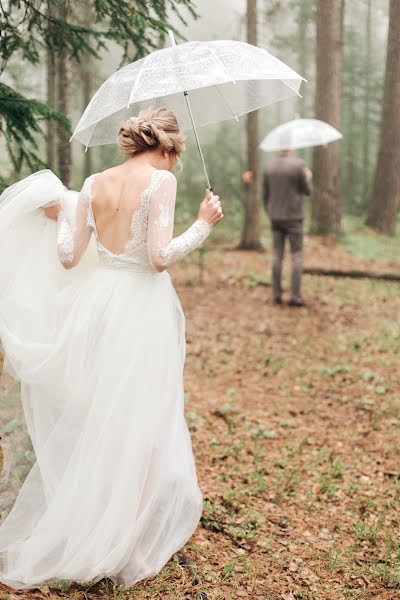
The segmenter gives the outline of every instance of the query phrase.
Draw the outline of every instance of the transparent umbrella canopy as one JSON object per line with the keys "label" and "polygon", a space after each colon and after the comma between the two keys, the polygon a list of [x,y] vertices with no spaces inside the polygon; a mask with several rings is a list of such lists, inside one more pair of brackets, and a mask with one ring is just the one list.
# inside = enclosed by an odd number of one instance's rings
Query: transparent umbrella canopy
{"label": "transparent umbrella canopy", "polygon": [[263,49],[238,41],[229,41],[188,42],[176,45],[171,31],[171,46],[151,53],[142,59],[127,65],[111,75],[96,92],[82,116],[71,138],[79,140],[87,147],[115,143],[118,129],[123,122],[146,108],[164,106],[174,112],[181,128],[185,130],[193,128],[197,139],[196,125],[201,126],[241,116],[249,112],[298,94],[303,78],[285,64]]}
{"label": "transparent umbrella canopy", "polygon": [[326,145],[343,137],[341,133],[333,127],[327,123],[316,119],[295,119],[279,126],[273,129],[264,139],[260,144],[260,148],[265,151],[276,151],[290,149],[297,149],[311,147],[321,145]]}

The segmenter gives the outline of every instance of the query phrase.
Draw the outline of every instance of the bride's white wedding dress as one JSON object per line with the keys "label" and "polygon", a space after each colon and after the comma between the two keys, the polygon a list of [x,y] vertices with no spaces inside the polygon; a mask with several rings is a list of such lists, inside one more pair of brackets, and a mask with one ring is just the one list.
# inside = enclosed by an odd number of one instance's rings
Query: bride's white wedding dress
{"label": "bride's white wedding dress", "polygon": [[[183,372],[185,352],[184,315],[167,271],[156,271],[177,261],[205,241],[212,227],[203,221],[197,221],[181,236],[172,240],[176,179],[170,172],[154,170],[146,188],[141,193],[139,207],[131,214],[130,234],[120,254],[112,253],[99,241],[92,206],[92,185],[96,175],[86,180],[79,197],[65,191],[59,179],[49,171],[41,171],[7,189],[0,198],[0,335],[6,358],[5,369],[21,382],[24,412],[36,460],[19,492],[16,502],[0,527],[0,581],[15,588],[33,587],[52,580],[92,581],[107,575],[125,586],[156,574],[175,552],[187,542],[199,522],[202,508],[189,435],[184,417]],[[63,207],[57,224],[45,217],[39,208],[57,197]],[[94,232],[99,257],[84,255]],[[6,455],[8,435],[11,427],[2,429]],[[7,499],[6,485],[2,485],[3,501]],[[60,261],[68,268],[79,263],[76,269],[64,270]]]}

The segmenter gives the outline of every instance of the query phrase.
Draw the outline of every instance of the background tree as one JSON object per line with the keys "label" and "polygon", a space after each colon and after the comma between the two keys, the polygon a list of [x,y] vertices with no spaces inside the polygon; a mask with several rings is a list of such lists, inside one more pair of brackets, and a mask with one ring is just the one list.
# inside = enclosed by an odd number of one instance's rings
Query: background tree
{"label": "background tree", "polygon": [[345,27],[344,36],[346,51],[344,58],[346,62],[346,71],[342,74],[343,99],[341,125],[345,127],[346,135],[345,143],[339,143],[342,159],[342,166],[343,192],[342,207],[351,211],[359,200],[360,190],[359,184],[362,174],[362,168],[357,151],[360,151],[359,144],[362,139],[362,127],[361,108],[358,102],[358,97],[363,94],[356,84],[363,75],[360,65],[362,61],[362,57],[358,60],[359,39],[357,29],[352,26]]}
{"label": "background tree", "polygon": [[[247,169],[252,173],[252,177],[249,182],[244,184],[244,219],[241,240],[239,246],[240,249],[254,249],[259,250],[263,248],[260,239],[260,187],[258,146],[259,142],[258,111],[254,111],[247,116]],[[257,45],[257,0],[247,0],[247,40],[249,44]]]}
{"label": "background tree", "polygon": [[[261,34],[261,39],[265,38],[265,44],[268,50],[276,49],[278,57],[286,62],[308,81],[301,88],[301,97],[289,99],[288,104],[293,105],[293,111],[303,117],[310,116],[314,111],[313,107],[315,47],[315,10],[314,3],[309,0],[277,0],[266,2],[263,18],[263,27],[270,35]],[[282,104],[278,103],[276,109],[282,108]]]}
{"label": "background tree", "polygon": [[[54,110],[56,106],[56,55],[53,46],[48,45],[46,49],[46,68],[47,80],[46,84],[47,90],[47,105]],[[55,136],[55,124],[53,120],[48,120],[47,125],[47,138],[46,142],[47,148],[47,166],[54,171],[56,162],[55,157],[56,153]],[[47,11],[50,16],[53,7],[51,0],[47,0]]]}
{"label": "background tree", "polygon": [[381,0],[367,0],[362,3],[348,4],[345,12],[342,77],[341,112],[341,130],[344,136],[340,143],[341,153],[342,187],[342,209],[348,214],[360,216],[366,212],[373,174],[373,164],[372,157],[378,152],[380,120],[383,92],[385,51],[386,45],[382,45],[382,41],[387,38],[383,24],[386,19],[378,5],[385,6]]}
{"label": "background tree", "polygon": [[[77,79],[80,93],[79,96],[82,102],[82,107],[81,112],[83,113],[90,101],[95,89],[96,81],[96,60],[91,53],[85,51],[79,61],[74,65],[77,72]],[[93,149],[82,147],[83,165],[83,178],[86,179],[93,171]],[[91,15],[86,9],[82,10],[82,6],[74,9],[74,20],[78,23],[86,27],[90,27]]]}
{"label": "background tree", "polygon": [[[297,0],[295,7],[297,10],[298,34],[298,66],[299,72],[305,79],[309,79],[308,70],[309,72],[310,42],[310,37],[309,33],[310,29],[310,24],[313,18],[313,4],[302,0]],[[307,116],[307,110],[306,95],[307,93],[306,86],[303,86],[302,93],[302,97],[299,101],[299,112],[300,116],[305,117]]]}
{"label": "background tree", "polygon": [[396,230],[396,218],[400,203],[400,91],[400,2],[396,0],[390,0],[388,37],[385,81],[380,144],[373,190],[368,209],[367,224],[380,231],[389,235],[394,235]]}
{"label": "background tree", "polygon": [[[57,111],[66,116],[69,120],[70,116],[69,112],[70,92],[70,61],[67,53],[61,51],[57,53],[56,63],[57,83],[57,99],[56,103]],[[72,167],[72,153],[70,141],[70,130],[58,124],[57,133],[56,145],[58,161],[59,175],[64,184],[69,188],[71,187]],[[71,14],[71,10],[69,0],[60,0],[57,9],[57,16],[59,20],[65,23],[69,21]]]}
{"label": "background tree", "polygon": [[372,0],[367,0],[365,24],[365,34],[366,44],[364,70],[365,75],[364,98],[363,129],[364,133],[363,140],[363,189],[362,187],[363,198],[366,198],[369,190],[369,178],[368,176],[370,164],[370,112],[371,82],[372,78],[371,74],[372,68]]}
{"label": "background tree", "polygon": [[[336,128],[340,129],[341,80],[342,54],[343,0],[332,0],[328,3],[324,0],[316,0],[316,29],[317,35],[316,58],[316,89],[315,112],[316,118],[327,122]],[[311,204],[312,208],[312,220],[311,231],[316,234],[328,234],[339,235],[341,219],[340,192],[340,147],[338,141],[325,147],[315,147],[313,161],[314,185]]]}

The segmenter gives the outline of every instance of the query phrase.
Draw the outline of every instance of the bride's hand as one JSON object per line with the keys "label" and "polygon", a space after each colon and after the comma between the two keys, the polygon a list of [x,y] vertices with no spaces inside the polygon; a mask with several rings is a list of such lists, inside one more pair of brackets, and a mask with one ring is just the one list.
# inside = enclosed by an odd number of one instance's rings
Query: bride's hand
{"label": "bride's hand", "polygon": [[216,225],[222,220],[223,216],[221,205],[221,203],[218,196],[213,195],[211,191],[207,190],[204,198],[200,206],[198,217],[199,220],[203,220],[207,222],[212,225]]}
{"label": "bride's hand", "polygon": [[46,217],[53,220],[57,221],[61,206],[59,204],[55,204],[55,205],[48,206],[43,208],[43,211]]}

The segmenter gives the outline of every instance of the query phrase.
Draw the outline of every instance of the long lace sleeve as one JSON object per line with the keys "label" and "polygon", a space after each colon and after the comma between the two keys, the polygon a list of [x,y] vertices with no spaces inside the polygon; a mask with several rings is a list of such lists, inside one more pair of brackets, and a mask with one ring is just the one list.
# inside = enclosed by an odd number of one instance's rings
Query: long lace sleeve
{"label": "long lace sleeve", "polygon": [[203,220],[197,220],[180,236],[173,238],[174,216],[177,184],[175,176],[167,172],[161,183],[151,198],[149,209],[148,242],[148,252],[150,261],[153,267],[159,271],[164,270],[184,257],[199,246],[208,238],[213,226]]}
{"label": "long lace sleeve", "polygon": [[89,177],[85,182],[80,193],[66,191],[62,195],[60,202],[61,207],[58,218],[57,225],[57,243],[59,259],[63,266],[68,269],[77,265],[80,261],[88,246],[91,236],[93,227],[92,218],[92,213],[89,206],[90,200],[90,188],[91,182]]}

